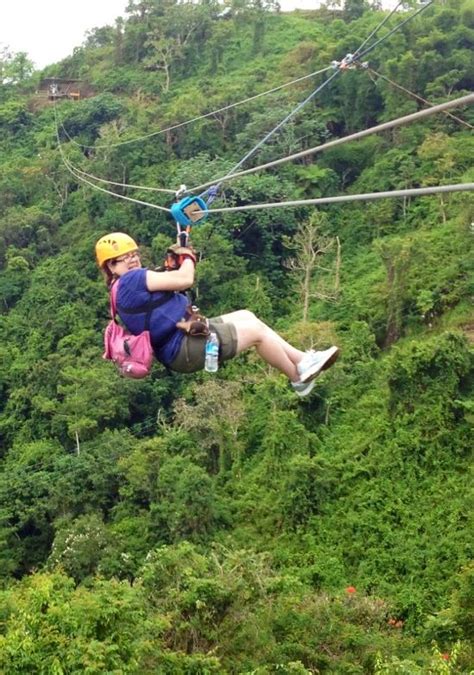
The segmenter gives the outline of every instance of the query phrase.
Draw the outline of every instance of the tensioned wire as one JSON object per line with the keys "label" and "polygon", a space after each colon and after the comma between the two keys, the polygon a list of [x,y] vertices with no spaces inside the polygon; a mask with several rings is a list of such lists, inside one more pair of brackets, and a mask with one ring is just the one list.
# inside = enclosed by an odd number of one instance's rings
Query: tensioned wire
{"label": "tensioned wire", "polygon": [[281,164],[308,156],[345,143],[354,140],[412,122],[448,109],[474,103],[474,94],[470,94],[463,97],[434,106],[390,121],[355,133],[348,136],[332,140],[318,146],[313,147],[271,162],[244,170],[229,176],[225,176],[217,180],[211,181],[194,187],[186,192],[197,192],[217,182],[222,182],[231,178],[236,178],[276,166]]}
{"label": "tensioned wire", "polygon": [[[454,100],[446,102],[432,107],[376,126],[339,139],[335,139],[324,144],[306,150],[259,167],[255,167],[235,174],[230,177],[236,177],[244,175],[285,162],[319,152],[329,148],[379,132],[394,128],[445,110],[451,108],[474,103],[474,93]],[[70,172],[77,178],[94,188],[111,195],[131,202],[170,212],[167,208],[121,195],[104,189],[86,180],[76,173],[65,157],[61,147],[58,130],[57,133],[58,143],[63,161]],[[335,201],[344,201],[357,200],[358,196],[349,195],[333,198],[324,198],[330,201],[310,200],[305,200],[298,202],[281,202],[282,206],[323,203],[331,203]],[[223,209],[210,209],[209,213],[216,212],[250,209],[254,207],[250,206],[230,207]],[[274,207],[278,204],[270,204],[269,209]],[[262,209],[265,205],[258,205]],[[390,193],[383,193],[388,196]]]}
{"label": "tensioned wire", "polygon": [[[68,133],[61,122],[62,129],[70,141],[74,144],[84,148],[118,147],[118,146],[133,142],[137,142],[174,129],[181,127],[190,123],[218,113],[264,96],[301,81],[330,70],[332,66],[329,66],[320,70],[292,81],[230,105],[221,108],[212,112],[196,117],[191,120],[133,139],[113,144],[90,146],[77,143]],[[276,127],[230,171],[228,175],[234,174],[239,167],[284,124],[335,77],[336,73],[313,92],[306,100],[301,103]],[[82,175],[97,181],[111,185],[136,189],[174,194],[174,190],[129,184],[121,182],[110,181],[106,179],[101,178],[77,168],[70,164],[73,169]],[[379,30],[394,13],[400,4],[400,2],[376,27],[364,41],[356,51],[355,54],[359,53],[361,49]]]}
{"label": "tensioned wire", "polygon": [[260,141],[237,163],[225,177],[224,179],[234,175],[236,171],[243,164],[263,145],[283,126],[307,104],[311,100],[337,76],[341,72],[338,68],[332,75],[319,86],[308,96],[302,101]]}
{"label": "tensioned wire", "polygon": [[[312,98],[332,80],[340,71],[338,70],[301,103],[278,125],[239,162],[225,177],[227,179],[228,176],[235,175],[237,167],[238,168],[285,123]],[[101,178],[80,169],[69,163],[69,170],[72,169],[83,176],[86,176],[94,180],[116,186],[158,192],[165,192],[170,194],[174,194],[173,190],[162,188],[157,188],[149,186],[144,186],[128,184],[121,182],[116,182]],[[225,107],[219,110],[224,110],[234,106],[248,101],[278,90],[289,85],[329,70],[333,66],[329,66],[321,70],[288,83],[254,96],[232,105]],[[390,14],[381,21],[356,51],[357,55],[364,44],[365,45],[370,38],[375,35],[378,31],[394,13],[399,6],[398,4]],[[378,44],[409,20],[435,0],[431,0],[428,4],[423,6],[419,11],[409,17],[403,22],[394,28],[390,33],[379,40],[376,44]],[[149,134],[140,139],[146,138],[171,129],[191,122],[185,122],[163,130]],[[80,146],[85,148],[102,147],[113,147],[114,144],[102,146]],[[63,125],[63,129],[70,140],[77,145],[79,145],[69,135]],[[120,145],[133,141],[124,141],[115,145]],[[214,114],[219,111],[215,111],[212,113],[208,113],[205,117]],[[366,53],[374,47],[372,46],[363,53]],[[203,116],[198,116],[195,120],[203,118]],[[215,179],[208,185],[212,185],[215,181]],[[216,193],[219,186],[215,186]],[[139,139],[131,139],[139,141]],[[109,194],[117,194],[111,192]],[[81,178],[76,175],[76,178]],[[192,191],[187,191],[185,194]]]}
{"label": "tensioned wire", "polygon": [[[369,66],[364,66],[364,70],[371,74],[375,75],[376,77],[385,81],[395,88],[396,88],[411,96],[421,102],[432,107],[433,103],[429,101],[399,84],[395,82],[386,76],[379,73]],[[448,111],[444,111],[444,114],[449,117],[461,124],[473,130],[474,127],[469,123],[457,116],[452,114]]]}
{"label": "tensioned wire", "polygon": [[[246,98],[215,110],[195,117],[183,122],[131,139],[110,144],[92,145],[80,144],[71,137],[61,120],[60,125],[69,141],[81,148],[92,149],[110,148],[141,141],[176,129],[198,121],[252,101],[280,90],[311,78],[330,70],[333,66],[328,66],[321,69],[283,84],[277,86],[271,89]],[[404,0],[401,0],[388,15],[380,22],[359,47],[355,52],[354,57],[358,54],[364,45],[372,38],[397,10],[399,6],[403,4]]]}
{"label": "tensioned wire", "polygon": [[[461,105],[465,103],[472,103],[471,96],[467,96],[427,110],[395,120],[399,124],[406,123],[416,117],[423,117],[429,114],[443,110],[447,107],[452,107],[455,105]],[[117,194],[99,187],[82,178],[75,171],[73,166],[69,164],[65,158],[61,148],[59,149],[69,171],[77,178],[84,181],[92,187],[114,196],[136,203],[149,206],[169,212],[171,210],[160,206],[139,200],[137,200]],[[303,156],[317,150],[313,148],[274,162],[242,172],[232,174],[229,178],[248,173],[275,165],[294,158]],[[279,202],[283,206],[297,205],[299,203],[330,203],[333,201],[344,201],[355,200],[362,197],[359,196],[349,195],[340,197],[328,198],[329,202],[325,202],[310,200],[304,200],[300,202]],[[375,133],[376,130],[380,130],[388,127],[385,125],[379,125],[379,126],[342,139],[336,139],[323,146],[327,147],[352,140],[356,137],[361,137],[369,133]],[[455,186],[441,186],[437,188],[429,189],[425,188],[423,194],[430,194],[434,191],[441,191],[468,189],[472,188],[461,185]],[[371,50],[375,45],[380,43],[384,39],[385,39],[417,14],[428,6],[428,4],[423,6],[420,10],[400,24],[388,34],[364,52],[364,54]],[[223,210],[242,210],[246,208],[264,208],[266,205],[254,205],[254,207],[229,207]],[[388,195],[399,196],[399,191],[392,191],[386,194]],[[57,124],[56,127],[59,147],[60,142]],[[268,204],[269,208],[278,206],[278,204]],[[212,211],[217,212],[222,211],[222,209],[213,209]],[[382,198],[379,193],[372,193],[380,195],[372,198]],[[412,192],[409,194],[422,194],[419,192]],[[207,187],[206,184],[200,187]],[[369,197],[365,196],[363,198],[367,199]],[[435,0],[431,0],[430,4]],[[336,71],[335,75],[340,71]],[[197,190],[201,188],[193,188]]]}
{"label": "tensioned wire", "polygon": [[[180,123],[162,130],[150,133],[146,136],[110,145],[90,146],[80,144],[70,137],[67,131],[61,123],[62,129],[69,140],[74,144],[83,148],[87,148],[116,147],[120,145],[145,139],[188,124],[231,108],[246,103],[262,96],[264,96],[296,83],[325,72],[332,69],[332,65],[297,79],[243,100],[198,117],[192,119],[186,122]],[[105,179],[84,171],[76,167],[70,163],[70,167],[82,175],[100,182],[115,186],[142,190],[147,191],[166,193],[175,195],[176,191],[174,190],[149,186],[144,186],[112,181]]]}
{"label": "tensioned wire", "polygon": [[[215,179],[204,187],[213,186],[214,197],[220,187],[221,183],[238,174],[236,170],[279,129],[332,80],[341,70],[339,67],[334,74],[329,78],[302,102],[281,122],[272,130],[250,151],[236,164],[234,168],[221,179]],[[359,54],[362,45],[366,44],[367,38],[356,51],[358,55],[357,60],[374,49],[379,44],[385,40],[418,14],[434,2],[434,0],[430,0],[418,10],[396,26],[388,33]],[[371,36],[375,35],[389,17],[393,14],[394,9],[388,17],[384,18],[372,32]],[[201,191],[202,186],[198,186],[186,191],[185,194]],[[353,55],[346,55],[351,57],[351,63],[354,59]],[[200,196],[204,196],[208,190],[207,190]]]}
{"label": "tensioned wire", "polygon": [[312,199],[270,203],[254,204],[231,207],[226,207],[210,209],[206,212],[209,214],[216,213],[237,212],[241,211],[285,207],[289,207],[313,205],[339,203],[355,201],[366,201],[396,197],[419,196],[442,193],[468,191],[474,190],[474,183],[465,183],[463,184],[458,184],[439,186],[434,186],[423,188],[417,188],[379,192],[319,198]]}
{"label": "tensioned wire", "polygon": [[375,36],[377,32],[381,29],[397,10],[404,2],[406,0],[400,0],[398,3],[391,11],[375,28],[363,42],[356,51],[353,55],[354,60],[356,58],[364,46],[369,42],[371,38]]}
{"label": "tensioned wire", "polygon": [[271,89],[227,105],[213,111],[200,115],[188,120],[150,133],[136,138],[110,144],[90,145],[80,144],[71,137],[61,121],[60,125],[68,139],[74,144],[82,148],[91,149],[100,149],[105,148],[107,149],[137,142],[171,131],[212,116],[233,108],[243,105],[259,98],[276,92],[284,88],[288,87],[316,76],[332,69],[332,66],[328,66],[319,70],[280,85]]}
{"label": "tensioned wire", "polygon": [[171,189],[161,188],[150,186],[145,186],[123,183],[108,180],[94,175],[84,171],[76,167],[69,162],[70,166],[79,174],[86,176],[100,182],[115,186],[124,187],[143,190],[144,191],[150,191],[163,193],[175,195],[176,191]]}
{"label": "tensioned wire", "polygon": [[152,208],[170,213],[170,209],[162,206],[125,196],[111,191],[96,185],[78,174],[73,166],[69,162],[65,156],[61,144],[57,120],[57,115],[56,104],[54,104],[54,108],[56,120],[56,134],[58,146],[63,163],[71,174],[77,179],[97,190],[123,200],[144,206],[148,206]]}
{"label": "tensioned wire", "polygon": [[370,52],[382,42],[389,38],[393,34],[427,8],[434,3],[434,0],[430,0],[423,5],[419,9],[397,25],[385,35],[380,38],[374,43],[360,53],[357,54],[357,60],[360,61],[364,56]]}
{"label": "tensioned wire", "polygon": [[[237,170],[261,147],[280,129],[295,115],[311,100],[321,91],[341,72],[340,67],[328,79],[319,86],[304,100],[299,104],[276,126],[239,161],[222,180],[218,181],[214,188],[214,197],[223,181],[236,174]],[[356,55],[370,38],[375,35],[378,31],[390,17],[398,6],[392,12],[380,22],[372,32],[364,41],[356,51]],[[196,192],[200,188],[195,188]],[[205,195],[206,191],[201,197]]]}
{"label": "tensioned wire", "polygon": [[140,200],[116,193],[96,185],[90,181],[84,178],[77,174],[72,166],[69,166],[66,161],[66,166],[72,175],[73,175],[79,180],[87,184],[95,189],[120,199],[144,206],[148,206],[152,208],[170,213],[171,211],[169,208],[158,205],[141,200]]}

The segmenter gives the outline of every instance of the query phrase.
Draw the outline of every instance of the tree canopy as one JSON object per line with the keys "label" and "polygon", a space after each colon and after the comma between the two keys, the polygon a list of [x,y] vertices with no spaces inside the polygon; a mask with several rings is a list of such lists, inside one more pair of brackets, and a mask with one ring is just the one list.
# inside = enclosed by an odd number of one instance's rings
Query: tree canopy
{"label": "tree canopy", "polygon": [[[169,207],[169,197],[122,185],[178,189],[222,177],[326,78],[326,73],[300,80],[354,51],[388,14],[375,2],[328,3],[313,11],[282,12],[273,0],[130,1],[124,20],[92,30],[67,59],[34,73],[27,54],[0,53],[0,672],[29,673],[469,673],[474,664],[472,641],[472,530],[469,523],[469,487],[472,480],[472,285],[473,201],[469,192],[338,205],[245,211],[212,216],[192,230],[193,241],[201,256],[195,292],[207,317],[247,307],[302,349],[341,345],[342,357],[303,402],[295,397],[284,377],[263,366],[253,353],[243,354],[212,375],[174,376],[158,365],[146,381],[125,381],[100,357],[109,301],[93,257],[94,242],[107,231],[124,230],[139,241],[147,265],[157,266],[176,233],[165,212],[112,197],[78,179],[88,173],[90,182],[119,194]],[[263,146],[245,166],[256,166],[420,109],[424,104],[399,86],[434,104],[462,96],[473,88],[474,7],[471,0],[448,0],[433,4],[370,53],[368,68],[346,69]],[[225,183],[220,203],[243,205],[472,181],[473,108],[464,108],[278,166]],[[79,100],[60,98],[54,103],[37,92],[41,78],[79,79],[84,93]],[[417,9],[407,3],[386,23],[385,32]],[[67,170],[61,153],[80,173]]]}

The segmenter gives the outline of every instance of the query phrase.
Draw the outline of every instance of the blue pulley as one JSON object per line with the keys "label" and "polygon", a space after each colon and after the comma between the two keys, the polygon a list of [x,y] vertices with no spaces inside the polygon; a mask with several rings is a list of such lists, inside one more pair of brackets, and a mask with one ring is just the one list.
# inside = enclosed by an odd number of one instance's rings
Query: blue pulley
{"label": "blue pulley", "polygon": [[202,198],[194,196],[190,196],[182,199],[171,206],[171,213],[174,219],[182,226],[190,226],[203,220],[207,217],[208,210],[206,202]]}

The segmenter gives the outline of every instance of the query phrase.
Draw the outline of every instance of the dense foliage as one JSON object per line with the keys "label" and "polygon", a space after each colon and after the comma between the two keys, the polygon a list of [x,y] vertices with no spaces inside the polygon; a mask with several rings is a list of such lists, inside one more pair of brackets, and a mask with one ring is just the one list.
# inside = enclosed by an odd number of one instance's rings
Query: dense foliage
{"label": "dense foliage", "polygon": [[[130,1],[126,18],[92,31],[70,57],[35,74],[25,54],[0,56],[0,673],[25,673],[467,673],[474,667],[472,533],[469,520],[473,408],[472,391],[472,199],[467,193],[313,209],[306,207],[225,214],[193,229],[193,242],[201,253],[196,294],[206,315],[249,307],[301,348],[341,345],[342,357],[306,400],[297,399],[284,379],[249,353],[229,363],[215,375],[177,376],[157,366],[149,381],[124,381],[101,358],[102,333],[107,317],[107,296],[93,259],[93,244],[102,233],[120,228],[140,240],[148,264],[158,264],[175,228],[164,213],[90,188],[67,170],[57,145],[56,122],[63,155],[79,170],[110,181],[175,189],[182,183],[192,186],[223,175],[325,77],[316,78],[222,111],[226,106],[322,68],[356,48],[385,16],[360,0],[348,0],[344,8],[282,14],[273,0],[178,2],[174,0]],[[346,70],[274,136],[249,163],[260,164],[418,109],[420,103],[393,86],[393,80],[435,104],[473,89],[474,7],[471,0],[450,0],[435,4],[370,53],[369,69]],[[225,204],[234,205],[472,181],[472,109],[454,111],[465,123],[444,115],[230,182],[224,189]],[[52,104],[35,93],[40,77],[82,78],[91,96]],[[168,206],[162,195],[89,181],[120,194]],[[186,126],[180,123],[213,110],[219,111]]]}

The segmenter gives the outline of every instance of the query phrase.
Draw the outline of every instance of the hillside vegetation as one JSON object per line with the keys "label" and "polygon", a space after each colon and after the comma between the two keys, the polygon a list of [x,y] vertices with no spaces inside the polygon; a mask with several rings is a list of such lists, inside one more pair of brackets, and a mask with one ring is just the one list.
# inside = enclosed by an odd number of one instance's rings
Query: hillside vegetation
{"label": "hillside vegetation", "polygon": [[[387,14],[353,0],[343,8],[279,13],[273,1],[245,0],[221,5],[215,0],[179,3],[174,0],[131,1],[125,19],[94,29],[68,59],[35,73],[25,54],[3,54],[1,61],[0,128],[0,673],[12,674],[127,673],[285,673],[384,674],[469,673],[473,667],[472,477],[473,201],[470,192],[314,207],[281,208],[213,215],[193,229],[193,242],[201,256],[195,293],[202,312],[209,317],[246,306],[302,349],[341,345],[342,357],[319,381],[311,397],[298,400],[284,378],[247,352],[213,374],[175,375],[158,366],[147,381],[123,380],[101,356],[109,300],[92,255],[96,240],[107,231],[125,230],[140,242],[147,265],[159,265],[176,226],[165,212],[116,198],[87,185],[67,169],[63,157],[82,172],[118,183],[174,189],[221,178],[328,75],[322,74],[232,108],[226,106],[312,73],[355,50]],[[420,109],[424,105],[390,83],[395,82],[435,104],[467,94],[474,85],[474,6],[471,0],[436,2],[369,53],[369,67],[344,70],[263,146],[243,167],[256,166]],[[242,205],[473,181],[473,107],[438,116],[228,182],[214,206]],[[81,78],[91,96],[52,103],[35,94],[41,77]],[[128,197],[170,207],[170,196],[88,180],[96,185]],[[414,11],[408,7],[394,15],[373,41]],[[216,111],[186,126],[180,123]]]}

